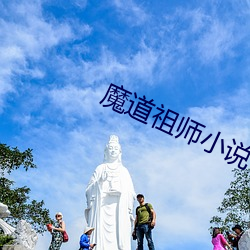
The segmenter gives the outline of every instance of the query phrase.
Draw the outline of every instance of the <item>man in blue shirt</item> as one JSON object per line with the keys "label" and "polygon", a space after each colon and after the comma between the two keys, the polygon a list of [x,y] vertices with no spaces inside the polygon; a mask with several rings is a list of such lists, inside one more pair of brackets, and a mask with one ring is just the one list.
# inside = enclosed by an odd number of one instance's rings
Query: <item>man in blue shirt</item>
{"label": "man in blue shirt", "polygon": [[90,236],[92,232],[95,229],[91,227],[86,227],[86,229],[85,229],[83,234],[80,238],[80,249],[78,250],[89,250],[94,248],[96,244],[90,244]]}

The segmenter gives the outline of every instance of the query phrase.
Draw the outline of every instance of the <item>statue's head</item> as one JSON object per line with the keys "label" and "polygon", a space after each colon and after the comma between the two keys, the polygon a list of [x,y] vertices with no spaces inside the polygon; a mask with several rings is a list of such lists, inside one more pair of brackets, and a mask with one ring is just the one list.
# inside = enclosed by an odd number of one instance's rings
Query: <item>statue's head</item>
{"label": "statue's head", "polygon": [[8,210],[8,206],[0,202],[0,218],[4,218],[9,216],[10,215],[10,211]]}
{"label": "statue's head", "polygon": [[119,143],[119,138],[115,135],[111,135],[109,139],[109,141],[105,148],[104,153],[104,162],[113,162],[117,160],[120,162],[121,162],[121,153],[122,155],[121,145]]}

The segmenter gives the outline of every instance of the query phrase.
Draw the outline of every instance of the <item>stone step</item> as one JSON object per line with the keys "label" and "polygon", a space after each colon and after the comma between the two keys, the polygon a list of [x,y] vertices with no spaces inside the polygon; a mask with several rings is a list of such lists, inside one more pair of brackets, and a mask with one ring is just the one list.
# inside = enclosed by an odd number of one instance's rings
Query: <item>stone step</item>
{"label": "stone step", "polygon": [[0,250],[26,250],[23,246],[19,245],[7,245],[0,247]]}

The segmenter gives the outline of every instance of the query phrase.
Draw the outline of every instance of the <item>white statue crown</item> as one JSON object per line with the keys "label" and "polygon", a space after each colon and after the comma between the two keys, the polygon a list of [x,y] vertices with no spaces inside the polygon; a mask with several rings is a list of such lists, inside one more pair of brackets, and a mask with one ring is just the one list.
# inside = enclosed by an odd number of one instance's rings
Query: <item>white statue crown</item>
{"label": "white statue crown", "polygon": [[119,145],[119,140],[118,136],[114,135],[110,135],[109,142],[110,143],[118,143]]}

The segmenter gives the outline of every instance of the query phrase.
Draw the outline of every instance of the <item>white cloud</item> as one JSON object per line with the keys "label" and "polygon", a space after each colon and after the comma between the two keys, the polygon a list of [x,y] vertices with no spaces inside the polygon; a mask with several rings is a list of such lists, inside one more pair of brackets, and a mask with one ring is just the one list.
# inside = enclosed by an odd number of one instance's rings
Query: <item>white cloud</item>
{"label": "white cloud", "polygon": [[[25,56],[35,58],[39,58],[43,53],[45,48],[49,48],[59,43],[60,41],[71,38],[73,35],[70,28],[67,24],[63,24],[59,25],[50,20],[50,22],[46,21],[42,15],[42,10],[40,4],[35,3],[31,4],[27,4],[26,2],[22,2],[14,6],[10,6],[8,10],[12,12],[12,19],[8,20],[1,20],[1,26],[2,28],[1,32],[1,36],[3,40],[2,47],[9,46],[16,46],[22,51]],[[18,18],[18,22],[16,22],[15,18]]]}
{"label": "white cloud", "polygon": [[141,51],[137,52],[128,63],[129,67],[129,70],[128,75],[132,74],[132,77],[142,79],[150,84],[154,83],[154,71],[157,66],[159,58],[158,52],[154,51],[153,49],[148,47],[144,44],[142,44],[142,48]]}
{"label": "white cloud", "polygon": [[118,75],[122,75],[125,71],[126,73],[127,66],[120,62],[119,61],[110,51],[105,48],[103,48],[99,60],[93,62],[91,61],[82,61],[83,70],[82,72],[84,80],[88,84],[97,82],[110,81],[112,82],[117,76]]}
{"label": "white cloud", "polygon": [[96,61],[82,61],[83,70],[81,71],[83,76],[84,82],[89,84],[98,83],[111,82],[121,84],[125,83],[132,86],[131,79],[141,80],[145,83],[152,84],[154,79],[154,71],[156,66],[158,62],[158,54],[153,49],[148,47],[142,43],[141,50],[137,51],[135,54],[131,55],[127,58],[125,56],[121,58],[116,57],[113,53],[106,48],[103,48],[100,58]]}
{"label": "white cloud", "polygon": [[236,104],[229,95],[227,99],[225,98],[222,106],[222,103],[216,107],[215,106],[205,107],[194,107],[189,109],[187,116],[190,116],[192,119],[205,125],[207,127],[203,130],[206,131],[203,135],[204,138],[212,132],[214,139],[219,131],[221,132],[220,139],[224,139],[225,145],[229,145],[233,146],[232,139],[236,140],[237,146],[241,142],[243,142],[244,147],[250,145],[250,132],[249,128],[250,124],[250,120],[248,116],[245,116],[244,112],[238,112],[232,109],[233,106],[237,110]]}
{"label": "white cloud", "polygon": [[205,15],[205,14],[202,9],[198,8],[188,12],[186,14],[190,19],[191,22],[190,25],[192,33],[197,33],[201,32],[201,31],[208,22],[210,22],[211,18],[209,15]]}
{"label": "white cloud", "polygon": [[87,4],[87,0],[74,0],[74,4],[80,8],[83,9],[85,8]]}
{"label": "white cloud", "polygon": [[144,24],[147,21],[148,17],[147,13],[144,11],[142,7],[137,4],[132,0],[122,1],[124,0],[113,0],[113,4],[114,4],[119,14],[123,19],[124,21],[129,23],[131,27],[132,26],[136,26]]}
{"label": "white cloud", "polygon": [[[175,55],[176,59],[182,58],[182,66],[187,64],[191,60],[197,59],[204,64],[213,65],[227,58],[235,56],[235,50],[237,45],[239,44],[243,36],[241,32],[235,28],[238,26],[236,21],[225,17],[215,11],[210,11],[201,4],[201,7],[190,9],[177,8],[175,12],[171,15],[165,16],[165,22],[160,23],[161,31],[160,33],[163,40],[160,42],[164,48],[164,40],[167,47],[171,54]],[[213,6],[211,6],[212,10]]]}
{"label": "white cloud", "polygon": [[221,119],[222,121],[225,114],[225,109],[221,106],[216,106],[218,107],[212,106],[208,106],[210,107],[193,107],[189,108],[189,115],[193,117],[191,118],[202,123],[209,124],[210,124],[211,127],[214,124],[218,124]]}
{"label": "white cloud", "polygon": [[58,24],[51,21],[49,22],[43,18],[41,6],[39,2],[28,3],[24,1],[15,4],[11,2],[3,6],[3,12],[10,13],[12,14],[7,18],[1,18],[0,21],[1,28],[0,37],[1,41],[0,50],[0,65],[1,69],[0,74],[0,80],[1,84],[0,95],[3,97],[5,93],[16,90],[12,81],[12,79],[16,74],[25,75],[29,74],[33,77],[40,78],[44,76],[44,72],[35,66],[31,66],[28,61],[32,59],[34,63],[44,55],[46,49],[50,48],[58,44],[60,42],[72,38],[73,34],[71,31],[70,26],[66,24]]}
{"label": "white cloud", "polygon": [[63,111],[65,115],[73,116],[92,117],[97,112],[96,107],[100,107],[99,102],[102,98],[105,93],[98,89],[95,90],[90,88],[82,88],[76,87],[72,85],[68,85],[64,88],[60,89],[55,89],[51,90],[48,94],[51,99],[53,106],[58,108]]}
{"label": "white cloud", "polygon": [[231,95],[225,100],[222,100],[221,102],[228,107],[229,107],[233,110],[234,110],[236,116],[243,116],[242,119],[244,116],[244,120],[247,119],[248,119],[250,112],[248,108],[250,104],[250,86],[249,82],[245,82]]}
{"label": "white cloud", "polygon": [[214,20],[208,28],[204,34],[202,34],[197,43],[198,49],[198,51],[201,57],[199,58],[205,63],[209,63],[213,61],[214,60],[219,61],[223,58],[228,56],[232,56],[233,52],[233,50],[232,50],[235,45],[237,40],[235,39],[233,26],[230,24],[225,24],[221,23],[217,20],[218,21]]}

